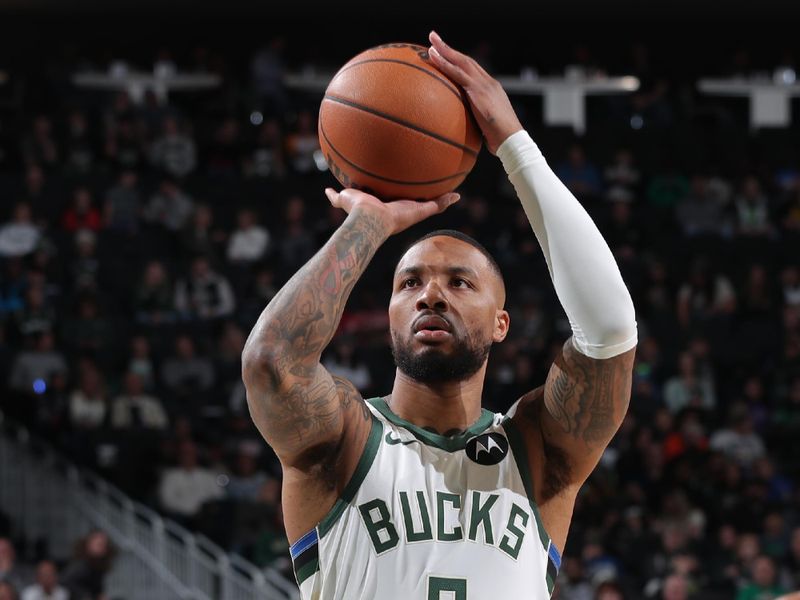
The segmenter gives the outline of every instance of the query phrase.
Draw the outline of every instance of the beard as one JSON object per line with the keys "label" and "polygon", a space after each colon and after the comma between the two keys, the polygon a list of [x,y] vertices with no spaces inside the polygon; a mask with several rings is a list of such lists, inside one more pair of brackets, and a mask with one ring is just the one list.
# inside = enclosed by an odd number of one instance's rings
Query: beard
{"label": "beard", "polygon": [[412,349],[411,340],[404,340],[393,334],[391,351],[397,368],[407,376],[421,383],[432,384],[461,381],[465,380],[479,370],[488,357],[492,342],[476,341],[469,336],[465,339],[458,338],[454,339],[452,352],[447,353],[436,347],[427,347],[420,352],[415,353]]}

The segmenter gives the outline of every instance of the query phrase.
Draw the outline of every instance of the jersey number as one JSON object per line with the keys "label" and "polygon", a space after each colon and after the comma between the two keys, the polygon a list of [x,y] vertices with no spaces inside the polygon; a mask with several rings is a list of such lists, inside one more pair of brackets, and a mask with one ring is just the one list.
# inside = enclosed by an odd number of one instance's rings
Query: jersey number
{"label": "jersey number", "polygon": [[[467,600],[467,580],[463,578],[447,578],[430,576],[428,579],[428,593],[427,600]],[[447,594],[447,592],[452,592],[452,594]]]}

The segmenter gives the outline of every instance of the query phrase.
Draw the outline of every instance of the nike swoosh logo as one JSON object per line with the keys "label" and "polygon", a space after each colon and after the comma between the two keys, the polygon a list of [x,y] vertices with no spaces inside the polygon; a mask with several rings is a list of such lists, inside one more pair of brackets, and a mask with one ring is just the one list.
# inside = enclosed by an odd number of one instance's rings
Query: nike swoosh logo
{"label": "nike swoosh logo", "polygon": [[384,439],[388,444],[393,445],[401,444],[406,445],[419,441],[414,439],[407,441],[403,441],[398,438],[392,437],[391,432],[387,432],[387,433]]}

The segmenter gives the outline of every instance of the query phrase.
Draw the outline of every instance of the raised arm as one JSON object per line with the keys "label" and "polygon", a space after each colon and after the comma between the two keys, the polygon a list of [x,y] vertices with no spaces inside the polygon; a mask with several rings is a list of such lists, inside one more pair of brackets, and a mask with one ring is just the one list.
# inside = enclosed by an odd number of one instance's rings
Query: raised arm
{"label": "raised arm", "polygon": [[620,425],[626,412],[630,396],[632,363],[637,336],[633,304],[612,254],[592,220],[574,196],[551,170],[535,143],[522,128],[502,87],[477,62],[445,45],[438,36],[432,34],[430,55],[435,64],[465,89],[490,150],[499,157],[515,189],[542,249],[558,296],[571,323],[573,334],[551,368],[545,385],[522,398],[514,417],[528,441],[537,501],[544,502],[568,488],[576,490],[596,465],[604,449]]}
{"label": "raised arm", "polygon": [[243,353],[243,375],[251,417],[284,465],[306,470],[319,463],[321,456],[329,456],[339,447],[347,431],[366,439],[367,426],[358,424],[368,420],[369,413],[360,395],[349,381],[331,375],[319,364],[321,354],[334,335],[350,292],[381,244],[391,235],[443,210],[458,198],[454,193],[429,202],[399,201],[384,204],[376,198],[355,190],[344,190],[339,194],[328,188],[325,192],[332,204],[347,211],[349,216],[318,253],[288,281],[263,311],[248,338]]}

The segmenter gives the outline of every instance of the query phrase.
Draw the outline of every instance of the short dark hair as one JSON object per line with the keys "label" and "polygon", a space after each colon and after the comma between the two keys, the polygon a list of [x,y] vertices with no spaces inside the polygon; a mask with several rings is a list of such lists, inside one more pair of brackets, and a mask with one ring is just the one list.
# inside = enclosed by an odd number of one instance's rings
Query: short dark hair
{"label": "short dark hair", "polygon": [[428,233],[417,239],[407,246],[404,254],[414,246],[423,241],[433,237],[442,236],[451,237],[467,243],[479,250],[489,263],[491,268],[500,280],[505,289],[505,281],[500,267],[489,251],[479,242],[469,235],[457,230],[449,229],[440,229]]}

